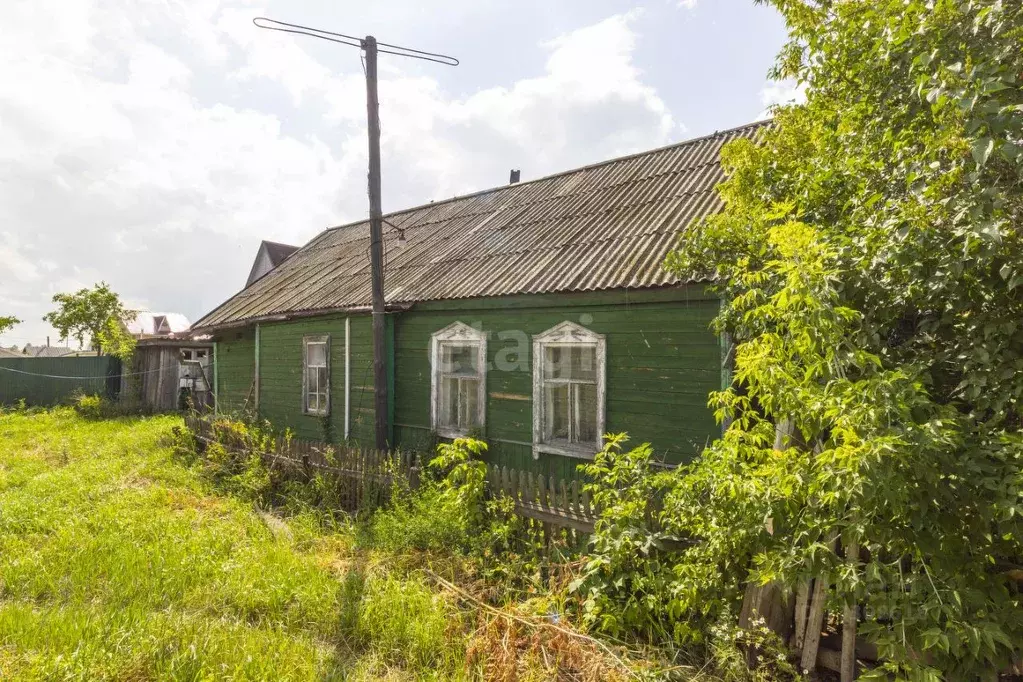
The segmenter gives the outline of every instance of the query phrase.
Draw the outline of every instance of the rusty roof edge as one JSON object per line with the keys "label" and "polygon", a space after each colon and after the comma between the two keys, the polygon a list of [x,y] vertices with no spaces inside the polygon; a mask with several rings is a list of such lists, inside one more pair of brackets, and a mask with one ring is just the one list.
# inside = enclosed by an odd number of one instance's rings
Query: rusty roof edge
{"label": "rusty roof edge", "polygon": [[[673,143],[656,148],[612,158],[509,185],[500,185],[436,201],[432,201],[383,214],[382,218],[385,219],[423,209],[442,205],[460,200],[476,197],[511,187],[517,188],[569,175],[619,162],[650,155],[663,151],[721,137],[736,132],[752,128],[766,127],[772,123],[774,119],[765,119],[718,131],[710,134]],[[330,232],[358,226],[368,222],[368,217],[326,228],[316,236]],[[312,238],[302,249],[312,243]]]}

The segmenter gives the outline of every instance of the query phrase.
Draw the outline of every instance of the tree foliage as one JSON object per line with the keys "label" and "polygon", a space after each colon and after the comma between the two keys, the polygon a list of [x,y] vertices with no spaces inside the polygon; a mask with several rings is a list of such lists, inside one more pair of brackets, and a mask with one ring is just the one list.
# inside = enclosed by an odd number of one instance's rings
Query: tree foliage
{"label": "tree foliage", "polygon": [[73,293],[60,293],[53,296],[52,301],[59,307],[42,318],[60,332],[62,338],[75,338],[82,345],[87,337],[101,356],[105,351],[118,356],[130,355],[134,348],[134,341],[124,325],[135,318],[135,313],[125,309],[118,295],[103,281],[89,289],[85,288]]}
{"label": "tree foliage", "polygon": [[[773,75],[806,84],[807,103],[780,108],[757,142],[735,141],[722,154],[731,179],[720,188],[727,208],[690,233],[667,265],[677,275],[712,279],[726,303],[715,325],[734,341],[734,383],[711,401],[729,427],[670,493],[665,512],[677,532],[701,540],[676,568],[681,611],[701,614],[736,597],[733,585],[748,578],[792,585],[822,571],[834,581],[836,602],[865,601],[870,617],[863,628],[889,662],[882,672],[903,679],[987,679],[1023,648],[1023,436],[1020,429],[1023,371],[1023,9],[1018,2],[958,0],[769,0],[786,18],[791,36]],[[859,566],[843,563],[836,548],[856,543],[865,548]],[[778,424],[792,424],[791,448],[775,448]]]}
{"label": "tree foliage", "polygon": [[12,316],[0,316],[0,334],[5,333],[21,322],[21,320]]}

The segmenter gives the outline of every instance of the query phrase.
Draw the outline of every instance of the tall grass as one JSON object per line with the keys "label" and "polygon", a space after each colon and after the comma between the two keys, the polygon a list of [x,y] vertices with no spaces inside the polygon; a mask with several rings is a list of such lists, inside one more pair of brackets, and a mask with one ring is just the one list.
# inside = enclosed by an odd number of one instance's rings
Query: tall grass
{"label": "tall grass", "polygon": [[249,504],[215,494],[197,473],[173,457],[171,431],[182,422],[174,417],[87,421],[68,408],[46,412],[0,414],[0,679],[148,680],[458,679],[467,676],[465,660],[466,626],[450,599],[414,579],[391,574],[371,557],[355,550],[350,532],[324,532],[314,518],[297,515],[284,520],[258,512]]}

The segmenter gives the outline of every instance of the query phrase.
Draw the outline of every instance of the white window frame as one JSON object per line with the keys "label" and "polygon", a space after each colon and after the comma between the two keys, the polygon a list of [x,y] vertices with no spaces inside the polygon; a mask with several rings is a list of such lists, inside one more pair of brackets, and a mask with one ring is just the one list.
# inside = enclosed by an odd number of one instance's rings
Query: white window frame
{"label": "white window frame", "polygon": [[[302,354],[302,410],[304,414],[315,416],[326,416],[330,414],[331,400],[330,334],[325,335],[307,335],[303,337]],[[310,388],[308,384],[309,354],[309,346],[314,344],[323,344],[325,348],[325,365],[327,378],[325,390],[316,392],[326,394],[326,404],[316,409],[310,407],[309,402]]]}
{"label": "white window frame", "polygon": [[[584,459],[593,459],[602,446],[605,427],[606,355],[606,337],[575,323],[566,321],[546,331],[533,337],[533,456],[536,460],[541,453],[560,455]],[[582,347],[595,349],[596,361],[595,373],[597,389],[597,439],[592,443],[548,443],[543,441],[543,427],[545,419],[544,380],[544,360],[546,347]]]}
{"label": "white window frame", "polygon": [[466,436],[468,431],[439,426],[440,386],[441,378],[444,374],[441,364],[442,350],[445,346],[475,346],[478,350],[479,367],[477,375],[478,383],[477,405],[478,409],[477,419],[480,429],[485,428],[486,408],[487,346],[487,333],[460,322],[456,322],[436,332],[431,336],[430,355],[431,379],[431,424],[434,431],[442,437],[451,438]]}

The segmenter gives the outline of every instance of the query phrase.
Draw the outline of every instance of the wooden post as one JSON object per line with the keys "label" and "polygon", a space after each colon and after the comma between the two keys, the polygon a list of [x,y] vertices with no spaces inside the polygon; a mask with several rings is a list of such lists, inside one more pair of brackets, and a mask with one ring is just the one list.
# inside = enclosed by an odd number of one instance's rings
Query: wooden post
{"label": "wooden post", "polygon": [[806,629],[800,667],[803,673],[808,675],[814,672],[816,665],[824,614],[827,591],[827,578],[819,577],[815,579],[815,584],[812,594],[809,611],[806,623]]}
{"label": "wooden post", "polygon": [[[856,654],[855,648],[856,642],[856,630],[857,626],[856,617],[856,601],[853,599],[845,604],[843,616],[842,637],[841,668],[840,674],[842,682],[853,682],[855,678]],[[850,543],[846,550],[846,559],[854,573],[858,570],[859,554],[859,543]]]}
{"label": "wooden post", "polygon": [[795,607],[794,639],[792,648],[797,652],[801,652],[803,648],[805,639],[807,619],[807,610],[809,605],[810,593],[810,581],[804,581],[799,584],[796,594]]}
{"label": "wooden post", "polygon": [[384,281],[384,262],[382,228],[380,137],[377,66],[377,42],[373,36],[367,36],[362,44],[365,54],[369,156],[368,189],[370,209],[372,316],[374,369],[375,447],[381,450],[387,449],[388,419],[388,393],[386,359]]}

